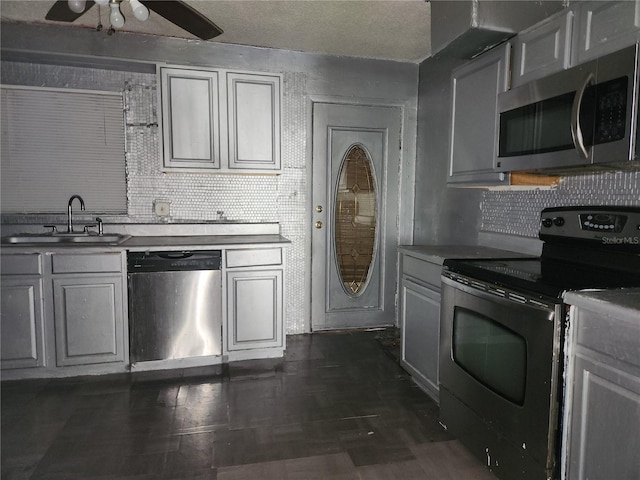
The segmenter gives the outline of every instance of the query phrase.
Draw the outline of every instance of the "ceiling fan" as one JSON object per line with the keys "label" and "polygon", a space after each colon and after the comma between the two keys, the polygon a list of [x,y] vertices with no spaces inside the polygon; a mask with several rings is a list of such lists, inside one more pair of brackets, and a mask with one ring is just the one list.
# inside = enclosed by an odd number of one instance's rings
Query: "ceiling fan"
{"label": "ceiling fan", "polygon": [[[151,10],[179,27],[203,40],[211,39],[223,33],[220,28],[196,10],[182,1],[174,0],[157,1],[149,0],[128,0],[135,16],[138,20],[143,21],[147,19]],[[48,20],[64,22],[73,22],[91,8],[94,3],[103,6],[109,5],[111,12],[110,17],[111,27],[120,28],[124,25],[124,18],[120,10],[120,5],[124,0],[69,0],[57,0],[44,17]]]}

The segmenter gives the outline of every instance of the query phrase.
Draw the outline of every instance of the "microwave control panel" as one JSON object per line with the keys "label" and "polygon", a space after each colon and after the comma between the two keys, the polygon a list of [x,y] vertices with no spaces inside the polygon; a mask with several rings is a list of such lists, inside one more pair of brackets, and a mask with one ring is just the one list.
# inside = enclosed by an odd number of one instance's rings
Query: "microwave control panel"
{"label": "microwave control panel", "polygon": [[622,139],[625,137],[627,110],[627,96],[628,80],[626,76],[598,84],[593,87],[596,91],[596,117],[593,144],[600,144]]}

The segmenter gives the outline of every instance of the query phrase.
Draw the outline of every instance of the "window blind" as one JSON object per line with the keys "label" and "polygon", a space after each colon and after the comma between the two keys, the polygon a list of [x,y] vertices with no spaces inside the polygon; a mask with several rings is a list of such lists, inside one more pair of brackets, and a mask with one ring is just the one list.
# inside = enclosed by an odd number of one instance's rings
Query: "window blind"
{"label": "window blind", "polygon": [[122,93],[108,92],[2,86],[1,91],[0,210],[4,213],[66,213],[68,199],[74,194],[82,195],[88,213],[127,213],[124,119]]}

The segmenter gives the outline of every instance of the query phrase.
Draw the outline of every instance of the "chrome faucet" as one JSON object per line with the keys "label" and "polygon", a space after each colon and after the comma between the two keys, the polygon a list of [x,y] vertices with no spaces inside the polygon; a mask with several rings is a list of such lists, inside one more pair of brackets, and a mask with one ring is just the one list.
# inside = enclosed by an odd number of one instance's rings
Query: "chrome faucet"
{"label": "chrome faucet", "polygon": [[72,204],[74,200],[74,199],[78,199],[80,202],[80,206],[81,210],[85,211],[85,206],[84,201],[81,196],[80,196],[76,194],[76,195],[71,196],[68,202],[68,209],[67,232],[69,233],[73,233],[72,214]]}

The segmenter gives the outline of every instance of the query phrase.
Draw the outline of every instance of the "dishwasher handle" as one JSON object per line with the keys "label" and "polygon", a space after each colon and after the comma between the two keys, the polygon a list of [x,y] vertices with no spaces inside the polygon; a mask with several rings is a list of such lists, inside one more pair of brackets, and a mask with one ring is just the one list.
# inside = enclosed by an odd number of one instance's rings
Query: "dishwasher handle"
{"label": "dishwasher handle", "polygon": [[137,252],[129,252],[127,257],[128,271],[129,274],[152,272],[175,271],[221,270],[221,251],[217,250],[209,251],[195,251],[159,251]]}
{"label": "dishwasher handle", "polygon": [[171,260],[176,259],[181,259],[188,258],[193,256],[193,252],[160,252],[156,254],[159,258]]}

